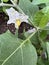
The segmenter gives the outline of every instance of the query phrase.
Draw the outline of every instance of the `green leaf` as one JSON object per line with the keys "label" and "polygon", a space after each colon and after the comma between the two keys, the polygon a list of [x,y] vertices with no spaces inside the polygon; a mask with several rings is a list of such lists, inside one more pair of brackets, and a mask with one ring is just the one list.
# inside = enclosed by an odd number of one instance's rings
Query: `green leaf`
{"label": "green leaf", "polygon": [[10,0],[3,0],[3,2],[8,2]]}
{"label": "green leaf", "polygon": [[49,15],[49,6],[47,6],[43,8],[42,11],[44,13],[45,15],[45,13]]}
{"label": "green leaf", "polygon": [[39,26],[39,24],[44,14],[40,11],[38,11],[35,15],[33,20],[35,25],[38,26]]}
{"label": "green leaf", "polygon": [[47,42],[47,49],[48,57],[49,59],[49,42]]}
{"label": "green leaf", "polygon": [[43,62],[43,61],[40,56],[38,59],[38,61],[37,65],[45,65]]}
{"label": "green leaf", "polygon": [[38,6],[33,5],[30,1],[31,0],[20,0],[19,3],[20,8],[24,11],[25,14],[29,15],[30,18],[33,19],[34,15],[38,10]]}
{"label": "green leaf", "polygon": [[33,4],[36,5],[44,3],[48,3],[49,1],[49,0],[33,0]]}
{"label": "green leaf", "polygon": [[2,8],[3,12],[7,13],[6,12],[6,8],[7,9],[11,8],[8,6],[7,7],[3,6]]}
{"label": "green leaf", "polygon": [[48,20],[48,15],[44,15],[41,20],[39,24],[40,29],[41,28],[44,28],[48,22],[49,18]]}
{"label": "green leaf", "polygon": [[[31,43],[34,43],[32,44],[37,45],[39,42],[38,38],[38,34],[37,33],[32,37],[30,39]],[[32,34],[32,33],[25,32],[24,35],[27,39],[28,37],[28,36]]]}
{"label": "green leaf", "polygon": [[43,41],[47,36],[47,32],[48,31],[44,30],[40,32],[40,37]]}
{"label": "green leaf", "polygon": [[[26,41],[26,43],[24,39],[24,41],[17,38],[17,36],[12,34],[8,31],[7,32],[1,35],[0,36],[0,62],[2,59],[3,63],[1,61],[0,64],[2,65],[36,65],[37,61],[37,55],[36,50],[32,44],[31,45],[30,41]],[[1,63],[2,63],[3,64],[1,64]]]}
{"label": "green leaf", "polygon": [[35,16],[34,17],[34,24],[42,29],[45,28],[49,20],[49,12],[48,14],[49,9],[48,11],[43,13],[43,10],[42,10],[38,12],[37,12]]}
{"label": "green leaf", "polygon": [[39,27],[42,28],[46,27],[47,24],[49,20],[49,7],[48,6],[44,8],[43,7],[42,11],[44,14],[41,20],[40,19]]}

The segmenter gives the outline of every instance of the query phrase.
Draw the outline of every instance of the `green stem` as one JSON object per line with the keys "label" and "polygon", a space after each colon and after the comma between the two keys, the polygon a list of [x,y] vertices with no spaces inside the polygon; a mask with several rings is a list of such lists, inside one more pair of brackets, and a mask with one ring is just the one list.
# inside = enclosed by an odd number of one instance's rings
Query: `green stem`
{"label": "green stem", "polygon": [[21,7],[18,7],[17,3],[16,5],[12,4],[10,4],[0,3],[0,7],[3,6],[10,6],[14,7],[20,11],[20,12],[24,14],[24,12],[19,8]]}
{"label": "green stem", "polygon": [[3,0],[1,0],[1,3],[3,3]]}
{"label": "green stem", "polygon": [[25,14],[21,8],[16,4],[15,5],[14,1],[10,0],[15,7],[16,8],[23,14]]}
{"label": "green stem", "polygon": [[0,7],[3,6],[9,6],[16,7],[12,4],[10,4],[0,3]]}

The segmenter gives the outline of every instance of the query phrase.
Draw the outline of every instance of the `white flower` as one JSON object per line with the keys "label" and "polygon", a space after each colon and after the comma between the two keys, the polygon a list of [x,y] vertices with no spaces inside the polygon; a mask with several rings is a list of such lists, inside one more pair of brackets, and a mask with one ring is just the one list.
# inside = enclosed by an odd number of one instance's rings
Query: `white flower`
{"label": "white flower", "polygon": [[15,23],[15,27],[18,29],[22,21],[23,22],[27,22],[28,24],[28,16],[24,14],[22,14],[17,11],[13,8],[12,7],[8,9],[6,9],[6,11],[9,17],[9,19],[7,23],[8,24]]}

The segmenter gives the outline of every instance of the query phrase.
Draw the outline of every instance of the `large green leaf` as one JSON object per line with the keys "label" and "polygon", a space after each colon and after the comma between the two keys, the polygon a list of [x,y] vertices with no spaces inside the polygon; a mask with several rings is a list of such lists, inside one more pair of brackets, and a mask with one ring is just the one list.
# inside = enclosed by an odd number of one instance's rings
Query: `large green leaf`
{"label": "large green leaf", "polygon": [[[41,11],[37,12],[35,16],[34,17],[34,23],[35,25],[40,27],[41,28],[45,28],[49,20],[49,16],[48,11],[49,11],[48,9],[46,13],[45,11],[44,14],[42,9]],[[46,10],[46,9],[45,8],[45,10]]]}
{"label": "large green leaf", "polygon": [[25,14],[29,15],[32,20],[34,15],[38,10],[38,7],[34,5],[29,1],[31,0],[20,0],[19,3],[20,8],[24,11]]}
{"label": "large green leaf", "polygon": [[36,5],[44,3],[48,3],[49,1],[49,0],[33,0],[33,4]]}
{"label": "large green leaf", "polygon": [[37,55],[36,51],[34,47],[30,42],[31,41],[26,41],[26,43],[24,39],[24,41],[17,38],[16,35],[12,35],[8,30],[7,32],[1,35],[0,36],[0,65],[36,65],[37,61]]}
{"label": "large green leaf", "polygon": [[44,14],[40,11],[39,11],[35,14],[34,19],[34,24],[37,26],[39,26],[39,24]]}
{"label": "large green leaf", "polygon": [[42,19],[40,21],[39,26],[40,28],[44,28],[45,27],[49,20],[48,16],[49,17],[48,15],[43,15]]}
{"label": "large green leaf", "polygon": [[49,20],[49,6],[46,6],[46,7],[42,9],[43,14],[44,13],[40,21],[39,26],[39,27],[44,28],[47,24]]}

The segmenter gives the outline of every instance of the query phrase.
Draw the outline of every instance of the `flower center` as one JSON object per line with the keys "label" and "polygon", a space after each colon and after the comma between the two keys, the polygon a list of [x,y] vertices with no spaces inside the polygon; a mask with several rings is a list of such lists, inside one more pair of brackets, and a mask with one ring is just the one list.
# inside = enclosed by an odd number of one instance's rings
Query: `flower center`
{"label": "flower center", "polygon": [[18,18],[16,21],[17,26],[19,27],[21,23],[21,22]]}

